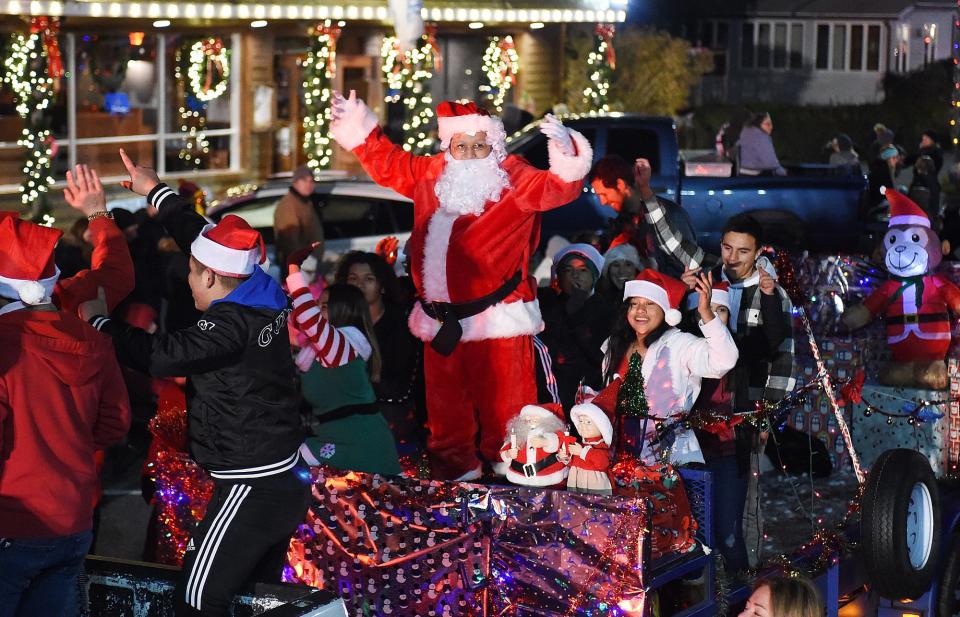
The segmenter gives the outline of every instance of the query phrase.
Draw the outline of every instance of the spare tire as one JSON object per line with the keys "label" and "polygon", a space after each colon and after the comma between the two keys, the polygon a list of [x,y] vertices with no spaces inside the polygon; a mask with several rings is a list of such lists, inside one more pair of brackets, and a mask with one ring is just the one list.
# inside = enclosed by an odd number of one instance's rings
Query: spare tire
{"label": "spare tire", "polygon": [[909,449],[895,449],[883,452],[871,468],[862,498],[861,525],[861,547],[871,587],[882,596],[890,599],[917,598],[930,589],[936,569],[937,552],[935,547],[940,535],[940,508],[938,486],[927,459],[917,452]]}

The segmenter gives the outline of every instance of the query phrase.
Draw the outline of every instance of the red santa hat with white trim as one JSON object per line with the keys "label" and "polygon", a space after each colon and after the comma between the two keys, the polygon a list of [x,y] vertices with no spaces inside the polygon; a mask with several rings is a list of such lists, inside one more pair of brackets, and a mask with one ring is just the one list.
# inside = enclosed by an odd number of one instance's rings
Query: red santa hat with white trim
{"label": "red santa hat with white trim", "polygon": [[623,300],[635,297],[645,298],[655,303],[664,311],[666,323],[671,326],[679,325],[682,317],[679,307],[687,290],[686,284],[669,276],[652,269],[647,269],[639,273],[635,280],[627,281],[624,287]]}
{"label": "red santa hat with white trim", "polygon": [[570,413],[571,420],[576,424],[576,419],[579,414],[588,418],[594,423],[601,434],[602,439],[608,446],[612,444],[613,427],[609,417],[598,405],[589,402],[575,405],[574,405]]}
{"label": "red santa hat with white trim", "polygon": [[556,403],[544,403],[535,405],[529,404],[521,408],[519,415],[522,417],[549,418],[554,416],[565,422],[565,417],[562,407]]}
{"label": "red santa hat with white trim", "polygon": [[890,215],[889,226],[904,225],[918,226],[931,228],[930,219],[924,210],[908,197],[893,189],[885,187],[881,187],[881,192],[885,197],[890,205]]}
{"label": "red santa hat with white trim", "polygon": [[[724,306],[728,309],[730,308],[729,287],[729,283],[725,281],[714,281],[711,296],[711,304],[716,304]],[[693,292],[687,298],[686,305],[687,309],[695,309],[699,301],[699,292]]]}
{"label": "red santa hat with white trim", "polygon": [[221,275],[238,278],[244,278],[252,274],[256,268],[267,260],[263,237],[243,219],[235,215],[228,215],[223,217],[219,223],[206,225],[191,245],[191,256],[205,266]]}
{"label": "red santa hat with white trim", "polygon": [[503,132],[502,125],[500,121],[472,102],[462,103],[451,101],[443,101],[436,108],[439,135],[442,149],[447,149],[451,139],[454,135],[464,133],[472,136],[479,132],[485,132],[490,142],[500,138],[499,133]]}
{"label": "red santa hat with white trim", "polygon": [[54,249],[62,235],[61,231],[21,220],[13,213],[0,215],[0,296],[8,299],[19,300],[28,305],[37,305],[50,302],[60,272],[54,261]]}

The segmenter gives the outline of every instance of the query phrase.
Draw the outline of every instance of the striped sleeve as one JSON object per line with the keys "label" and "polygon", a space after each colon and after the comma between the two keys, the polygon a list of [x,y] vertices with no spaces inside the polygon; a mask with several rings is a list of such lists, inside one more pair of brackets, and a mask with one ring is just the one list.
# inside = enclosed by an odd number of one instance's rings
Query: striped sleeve
{"label": "striped sleeve", "polygon": [[653,197],[644,201],[646,222],[654,227],[656,237],[659,244],[664,251],[678,260],[683,267],[688,269],[701,267],[705,259],[704,251],[693,241],[685,237],[670,218],[666,210],[657,197]]}
{"label": "striped sleeve", "polygon": [[357,352],[345,337],[324,318],[305,283],[301,272],[296,272],[289,275],[286,280],[288,291],[292,301],[294,321],[303,334],[307,336],[321,363],[326,367],[335,367],[344,365],[357,357]]}

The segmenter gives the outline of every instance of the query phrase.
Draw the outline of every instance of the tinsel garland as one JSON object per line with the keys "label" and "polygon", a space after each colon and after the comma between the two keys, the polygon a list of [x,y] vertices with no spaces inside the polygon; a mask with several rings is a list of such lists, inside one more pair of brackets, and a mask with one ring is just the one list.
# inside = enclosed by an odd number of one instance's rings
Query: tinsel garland
{"label": "tinsel garland", "polygon": [[341,30],[340,26],[327,20],[315,27],[313,39],[310,50],[301,63],[302,68],[305,116],[303,121],[304,139],[303,144],[308,166],[312,169],[329,169],[333,163],[333,150],[329,135],[333,82],[336,72],[336,46]]}

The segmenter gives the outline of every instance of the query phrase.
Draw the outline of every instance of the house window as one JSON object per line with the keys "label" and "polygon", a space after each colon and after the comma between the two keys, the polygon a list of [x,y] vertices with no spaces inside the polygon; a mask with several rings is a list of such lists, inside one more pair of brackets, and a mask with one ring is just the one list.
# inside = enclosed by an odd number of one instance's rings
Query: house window
{"label": "house window", "polygon": [[[186,41],[183,36],[147,34],[138,40],[127,33],[100,33],[68,32],[59,35],[65,71],[76,78],[63,78],[52,109],[51,118],[57,149],[51,174],[59,182],[76,163],[85,163],[97,169],[105,180],[114,181],[125,173],[116,151],[122,146],[138,164],[155,168],[161,175],[173,172],[190,172],[191,176],[239,169],[239,80],[237,71],[233,69],[228,91],[205,106],[184,97],[183,85],[174,78],[176,48]],[[21,162],[24,152],[16,141],[23,124],[2,95],[0,105],[0,187],[10,191],[22,181]],[[180,109],[186,99],[186,106],[204,116],[208,150],[203,156],[198,171],[179,157],[188,136],[180,121]],[[239,35],[223,36],[225,45],[232,51],[231,62],[234,69],[238,68]]]}
{"label": "house window", "polygon": [[816,47],[817,51],[815,66],[820,70],[847,71],[880,71],[881,30],[879,25],[869,25],[853,23],[833,23],[831,24],[818,24],[816,29],[817,35]]}
{"label": "house window", "polygon": [[703,21],[700,26],[700,36],[699,45],[710,50],[713,58],[713,69],[710,75],[725,75],[726,73],[728,50],[729,52],[729,23],[721,21]]}
{"label": "house window", "polygon": [[743,24],[741,46],[741,64],[743,68],[774,69],[781,70],[803,68],[803,25],[799,23],[775,22],[758,22]]}

